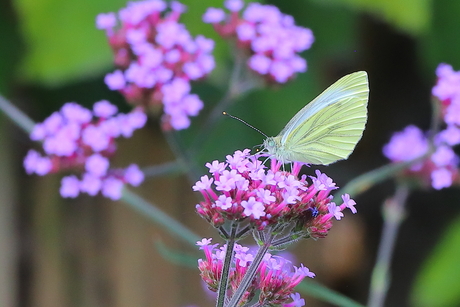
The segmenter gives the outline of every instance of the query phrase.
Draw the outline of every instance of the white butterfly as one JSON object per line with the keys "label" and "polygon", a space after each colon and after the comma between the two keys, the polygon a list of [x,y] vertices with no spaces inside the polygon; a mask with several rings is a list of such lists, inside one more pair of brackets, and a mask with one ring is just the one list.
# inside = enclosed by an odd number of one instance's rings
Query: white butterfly
{"label": "white butterfly", "polygon": [[271,156],[285,163],[296,161],[305,163],[326,165],[347,158],[353,151],[357,143],[361,139],[367,120],[367,107],[369,92],[368,79],[366,71],[360,71],[344,76],[328,88],[296,114],[276,137],[268,137],[263,144],[265,151]]}

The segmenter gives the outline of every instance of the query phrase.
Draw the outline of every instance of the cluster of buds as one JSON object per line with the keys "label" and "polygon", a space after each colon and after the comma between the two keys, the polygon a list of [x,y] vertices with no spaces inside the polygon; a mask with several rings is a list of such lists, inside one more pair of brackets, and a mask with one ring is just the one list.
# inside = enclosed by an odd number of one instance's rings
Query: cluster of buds
{"label": "cluster of buds", "polygon": [[209,8],[203,16],[203,21],[212,24],[217,32],[223,37],[235,37],[238,47],[248,51],[250,55],[247,63],[250,69],[263,76],[270,82],[284,83],[294,77],[296,73],[305,72],[307,68],[306,61],[297,54],[308,49],[314,41],[314,37],[310,29],[296,26],[292,16],[281,13],[278,8],[272,5],[264,5],[257,3],[251,3],[242,11],[244,4],[243,0],[225,0],[225,6],[231,12],[227,15],[224,10],[217,8]]}
{"label": "cluster of buds", "polygon": [[[317,170],[316,177],[298,176],[302,163],[293,162],[291,172],[281,170],[282,164],[278,161],[271,159],[271,168],[267,169],[258,158],[260,156],[251,156],[249,148],[242,151],[237,151],[232,155],[227,156],[226,162],[215,161],[206,164],[213,177],[203,176],[193,187],[193,191],[200,191],[205,199],[196,206],[197,213],[215,227],[219,228],[227,221],[249,222],[258,231],[275,226],[279,229],[285,227],[290,229],[297,237],[312,238],[320,238],[325,237],[332,226],[332,217],[340,220],[343,215],[342,210],[348,207],[356,214],[355,203],[347,194],[342,196],[343,204],[339,206],[332,202],[330,192],[338,188],[331,178]],[[312,183],[307,182],[308,177]]]}
{"label": "cluster of buds", "polygon": [[432,94],[438,101],[441,112],[441,120],[445,124],[445,128],[434,136],[432,144],[425,133],[417,127],[411,125],[405,128],[402,132],[398,132],[394,134],[390,141],[383,149],[385,156],[394,162],[410,161],[428,154],[431,146],[435,147],[433,153],[429,154],[427,158],[415,164],[403,174],[405,177],[415,178],[425,186],[431,186],[436,189],[440,189],[449,187],[459,180],[458,171],[459,158],[454,152],[453,147],[460,144],[460,72],[455,72],[450,65],[444,64],[440,64],[436,71],[438,79],[436,84],[432,90]]}
{"label": "cluster of buds", "polygon": [[117,114],[118,108],[107,101],[103,100],[95,103],[92,111],[73,102],[64,104],[60,110],[55,112],[41,123],[36,124],[30,136],[32,140],[42,142],[45,157],[35,150],[30,150],[24,160],[24,166],[28,174],[35,173],[42,176],[51,173],[55,173],[63,171],[85,169],[81,181],[74,175],[67,176],[62,179],[60,192],[63,197],[76,197],[81,191],[93,196],[100,192],[105,196],[114,200],[120,198],[123,184],[128,183],[136,187],[143,181],[144,177],[137,165],[133,164],[125,169],[110,169],[109,159],[116,151],[115,139],[121,136],[131,137],[134,131],[144,126],[147,118],[144,112],[136,109],[126,114]]}
{"label": "cluster of buds", "polygon": [[[305,302],[298,293],[294,293],[294,288],[306,277],[312,278],[316,275],[304,266],[296,267],[290,261],[278,256],[266,253],[258,268],[255,278],[239,303],[242,305],[250,301],[258,292],[258,300],[259,306],[281,306],[288,307],[303,306]],[[222,272],[222,269],[227,247],[226,244],[220,247],[216,244],[211,245],[211,239],[204,239],[196,243],[205,254],[205,259],[198,259],[198,266],[203,280],[211,291],[217,292]],[[229,282],[230,296],[235,293],[246,273],[255,256],[253,250],[235,243],[234,252],[234,261],[229,273]]]}
{"label": "cluster of buds", "polygon": [[163,105],[163,129],[184,129],[190,126],[190,116],[196,116],[204,105],[197,95],[189,93],[191,89],[190,81],[202,79],[212,71],[215,65],[213,56],[211,54],[215,42],[200,35],[193,38],[183,24],[178,23],[179,17],[185,10],[185,6],[176,1],[172,1],[168,13],[166,3],[161,0],[146,0],[137,2],[131,2],[117,13],[120,21],[119,27],[115,13],[99,14],[96,23],[97,28],[105,30],[115,57],[114,61],[118,69],[105,77],[106,84],[112,90],[117,90],[122,93],[128,102],[154,110],[159,106]]}

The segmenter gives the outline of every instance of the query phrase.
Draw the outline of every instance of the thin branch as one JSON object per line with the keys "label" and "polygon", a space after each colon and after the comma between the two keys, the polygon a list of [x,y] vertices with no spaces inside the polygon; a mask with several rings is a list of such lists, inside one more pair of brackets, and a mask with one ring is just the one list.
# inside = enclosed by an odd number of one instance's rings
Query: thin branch
{"label": "thin branch", "polygon": [[408,195],[409,195],[409,189],[403,185],[399,185],[393,198],[385,201],[383,208],[383,213],[384,223],[376,263],[374,267],[371,280],[369,300],[368,301],[368,307],[382,307],[384,304],[390,282],[390,265],[394,250],[395,244],[401,224],[405,217],[405,207]]}
{"label": "thin branch", "polygon": [[146,217],[151,221],[163,227],[170,233],[174,235],[178,238],[191,245],[191,246],[195,246],[196,242],[202,238],[186,227],[182,224],[165,213],[156,206],[124,187],[121,200],[132,208],[139,213]]}
{"label": "thin branch", "polygon": [[35,122],[26,115],[19,109],[9,101],[2,96],[0,94],[0,110],[1,110],[15,123],[26,132],[29,134],[31,133],[35,125]]}

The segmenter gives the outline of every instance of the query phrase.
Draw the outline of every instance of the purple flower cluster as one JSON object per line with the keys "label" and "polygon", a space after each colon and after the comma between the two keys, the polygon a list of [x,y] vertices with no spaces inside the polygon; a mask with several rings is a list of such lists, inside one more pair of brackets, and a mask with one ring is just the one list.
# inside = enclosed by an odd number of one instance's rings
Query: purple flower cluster
{"label": "purple flower cluster", "polygon": [[[426,159],[414,165],[407,171],[405,175],[415,177],[422,180],[425,184],[430,185],[437,190],[452,186],[458,179],[458,170],[459,158],[454,152],[453,147],[460,144],[460,72],[455,72],[450,65],[444,64],[440,64],[437,69],[436,72],[438,78],[437,83],[432,90],[433,96],[437,98],[440,104],[442,120],[445,124],[445,128],[436,135],[433,140],[434,152]],[[410,161],[427,154],[430,148],[430,141],[422,130],[414,126],[408,126],[402,132],[398,132],[394,134],[390,141],[383,149],[384,155],[394,162]]]}
{"label": "purple flower cluster", "polygon": [[140,110],[134,110],[127,114],[117,113],[118,109],[108,101],[104,100],[95,103],[92,111],[74,102],[66,103],[59,111],[55,112],[41,123],[36,124],[30,136],[32,140],[42,142],[45,157],[35,150],[30,150],[24,160],[24,167],[28,174],[37,174],[41,176],[61,171],[85,168],[81,180],[74,175],[67,176],[62,179],[60,192],[63,197],[76,197],[81,191],[93,196],[100,192],[105,196],[115,200],[120,198],[123,184],[128,183],[136,187],[143,181],[144,177],[138,166],[133,164],[125,169],[110,169],[109,159],[116,151],[115,138],[122,137],[131,137],[134,131],[144,126],[147,119],[145,113]]}
{"label": "purple flower cluster", "polygon": [[225,0],[225,7],[231,12],[227,15],[221,8],[208,8],[203,17],[204,22],[213,24],[216,31],[223,37],[236,37],[238,46],[246,50],[250,51],[251,55],[247,63],[250,68],[257,73],[264,76],[270,81],[274,81],[278,83],[285,83],[297,73],[306,71],[307,67],[306,61],[298,53],[309,49],[315,39],[310,29],[296,26],[292,16],[281,13],[278,8],[272,5],[264,5],[257,3],[251,3],[240,13],[245,3],[241,0]]}
{"label": "purple flower cluster", "polygon": [[[266,253],[263,260],[257,270],[257,275],[240,302],[240,304],[246,303],[252,299],[257,292],[259,294],[258,301],[261,306],[269,306],[300,307],[305,305],[305,300],[301,298],[298,293],[293,293],[295,287],[306,277],[312,278],[316,276],[305,266],[296,267],[289,261],[284,258]],[[223,263],[226,252],[226,245],[219,247],[218,244],[211,245],[211,239],[204,239],[196,243],[205,254],[205,259],[198,259],[198,265],[202,278],[208,286],[211,291],[217,291],[222,271]],[[247,247],[235,243],[234,254],[235,261],[230,269],[229,279],[230,295],[235,292],[253,260],[255,255],[254,252]]]}
{"label": "purple flower cluster", "polygon": [[159,0],[146,0],[137,2],[131,2],[117,13],[121,25],[117,27],[116,13],[101,14],[97,16],[96,24],[97,28],[105,30],[115,56],[115,65],[120,68],[104,77],[106,84],[112,90],[118,90],[124,95],[128,102],[148,108],[162,104],[164,113],[163,119],[164,129],[184,129],[190,126],[190,116],[196,116],[203,107],[203,103],[197,95],[190,93],[190,81],[204,78],[214,69],[215,63],[212,54],[215,42],[200,35],[193,38],[183,24],[178,23],[179,16],[185,11],[185,6],[176,1],[172,1],[170,5],[171,10],[166,13],[167,7],[166,2]]}
{"label": "purple flower cluster", "polygon": [[342,210],[348,207],[356,214],[355,203],[347,194],[342,196],[344,203],[339,206],[332,202],[330,192],[338,188],[331,178],[317,170],[316,177],[310,177],[311,185],[307,181],[307,176],[298,177],[302,163],[293,163],[291,173],[280,169],[282,164],[274,159],[271,160],[271,168],[268,169],[258,160],[259,156],[251,156],[249,148],[243,151],[237,151],[232,155],[227,156],[226,162],[215,161],[206,164],[211,174],[211,178],[205,175],[193,186],[193,190],[201,192],[205,200],[196,206],[197,213],[215,227],[220,227],[228,220],[251,223],[258,231],[274,225],[295,225],[296,232],[306,238],[310,237],[317,238],[325,237],[332,226],[332,218],[339,220],[343,217]]}

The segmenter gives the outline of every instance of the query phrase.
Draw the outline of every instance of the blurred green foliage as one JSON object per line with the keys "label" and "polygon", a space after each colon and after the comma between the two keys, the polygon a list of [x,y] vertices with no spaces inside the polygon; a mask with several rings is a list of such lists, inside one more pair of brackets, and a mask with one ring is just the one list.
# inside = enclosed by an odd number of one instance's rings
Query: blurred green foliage
{"label": "blurred green foliage", "polygon": [[447,228],[435,249],[427,259],[416,281],[411,297],[412,305],[419,307],[450,307],[459,306],[460,298],[460,285],[459,281],[460,271],[460,263],[459,259],[460,253],[460,218],[456,218]]}

